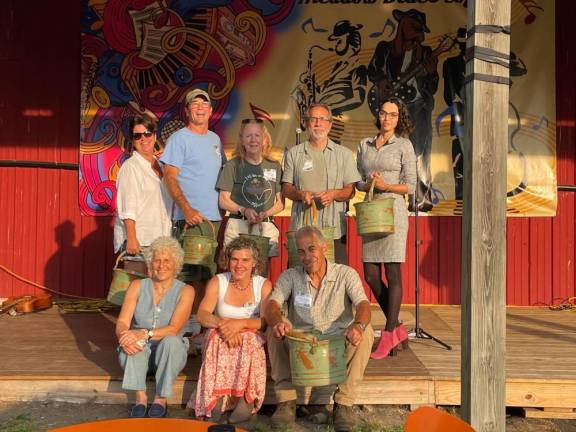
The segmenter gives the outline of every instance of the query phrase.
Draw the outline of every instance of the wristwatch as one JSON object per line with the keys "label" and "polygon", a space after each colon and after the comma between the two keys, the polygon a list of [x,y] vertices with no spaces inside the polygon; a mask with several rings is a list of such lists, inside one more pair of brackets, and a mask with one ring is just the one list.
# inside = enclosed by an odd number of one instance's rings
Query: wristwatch
{"label": "wristwatch", "polygon": [[366,324],[362,323],[364,322],[359,321],[355,321],[354,324],[358,325],[362,331],[363,332],[364,332],[366,328]]}
{"label": "wristwatch", "polygon": [[240,205],[237,212],[238,216],[239,216],[243,217],[244,215],[245,208],[241,206]]}
{"label": "wristwatch", "polygon": [[152,339],[152,338],[154,335],[154,333],[152,329],[148,329],[150,330],[147,330],[146,335],[148,340]]}

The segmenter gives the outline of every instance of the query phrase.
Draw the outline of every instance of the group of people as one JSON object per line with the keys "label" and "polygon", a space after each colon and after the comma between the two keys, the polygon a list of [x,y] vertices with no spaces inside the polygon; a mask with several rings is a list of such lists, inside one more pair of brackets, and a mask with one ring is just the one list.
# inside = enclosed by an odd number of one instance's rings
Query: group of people
{"label": "group of people", "polygon": [[[268,353],[278,406],[271,420],[281,425],[296,420],[296,392],[292,381],[286,336],[292,329],[324,335],[343,335],[347,341],[347,376],[334,395],[333,423],[336,431],[349,431],[355,423],[352,407],[369,358],[382,358],[395,353],[395,347],[407,339],[407,332],[398,319],[402,295],[400,267],[405,258],[408,217],[404,196],[415,191],[416,165],[413,147],[407,138],[413,127],[404,102],[393,98],[382,102],[377,123],[377,134],[360,142],[356,159],[350,150],[329,140],[332,119],[330,107],[321,104],[309,106],[307,120],[309,140],[288,150],[283,167],[271,157],[272,141],[265,124],[259,119],[243,119],[233,158],[227,162],[218,135],[208,129],[213,106],[207,92],[195,88],[184,97],[188,125],[169,137],[161,158],[155,156],[156,123],[147,116],[135,116],[130,127],[135,152],[120,168],[117,178],[117,218],[115,228],[115,251],[145,256],[149,278],[131,282],[116,325],[120,362],[124,370],[123,389],[136,391],[131,417],[165,417],[175,378],[185,365],[188,345],[183,329],[191,313],[196,290],[177,279],[184,264],[184,253],[177,239],[183,229],[205,232],[204,224],[211,223],[218,229],[225,210],[230,214],[224,232],[223,252],[225,272],[216,274],[216,266],[188,269],[207,284],[196,315],[200,324],[207,329],[197,387],[188,404],[197,417],[219,422],[223,413],[230,411],[228,423],[245,422],[263,403],[266,381],[266,357]],[[376,349],[372,352],[374,332],[370,324],[370,305],[357,271],[347,265],[346,239],[348,203],[357,190],[366,191],[373,185],[375,196],[395,198],[395,232],[391,235],[363,239],[364,276],[387,319]],[[262,235],[270,238],[270,256],[278,255],[278,230],[270,218],[284,209],[284,196],[292,200],[291,229],[295,231],[296,249],[302,265],[284,271],[274,284],[259,274],[260,251],[252,241],[240,235],[258,223]],[[156,395],[149,407],[146,392],[146,376],[150,371],[156,375]],[[312,206],[317,207],[317,226],[308,225],[303,214]],[[330,242],[334,242],[335,264],[325,259]],[[324,238],[323,227],[333,227],[333,238]]]}

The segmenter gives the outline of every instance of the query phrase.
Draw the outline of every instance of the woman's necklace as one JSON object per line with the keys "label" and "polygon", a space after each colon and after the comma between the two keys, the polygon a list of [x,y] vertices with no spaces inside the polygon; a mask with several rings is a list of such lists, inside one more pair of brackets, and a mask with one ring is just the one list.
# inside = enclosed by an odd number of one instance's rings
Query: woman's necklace
{"label": "woman's necklace", "polygon": [[242,287],[232,276],[231,281],[231,283],[235,289],[236,289],[240,291],[245,291],[251,286],[252,282],[252,278],[250,278],[250,280],[248,284],[244,287]]}

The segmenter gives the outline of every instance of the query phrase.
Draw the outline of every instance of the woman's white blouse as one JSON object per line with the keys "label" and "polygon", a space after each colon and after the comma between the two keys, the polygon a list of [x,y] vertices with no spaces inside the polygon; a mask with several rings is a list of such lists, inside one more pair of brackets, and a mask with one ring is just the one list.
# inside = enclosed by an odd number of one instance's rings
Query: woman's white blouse
{"label": "woman's white blouse", "polygon": [[170,235],[171,227],[171,215],[172,200],[162,181],[153,170],[150,163],[135,151],[131,157],[124,162],[118,172],[116,183],[117,189],[116,201],[117,213],[114,228],[114,251],[118,251],[126,239],[126,231],[123,219],[133,219],[136,224],[136,235],[140,246],[149,246],[157,237]]}

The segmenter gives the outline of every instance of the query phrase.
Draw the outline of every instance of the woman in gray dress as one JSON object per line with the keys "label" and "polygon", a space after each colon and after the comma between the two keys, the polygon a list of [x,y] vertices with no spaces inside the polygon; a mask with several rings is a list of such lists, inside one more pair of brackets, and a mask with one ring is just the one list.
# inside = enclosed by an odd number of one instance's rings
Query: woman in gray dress
{"label": "woman in gray dress", "polygon": [[[414,193],[416,181],[416,159],[412,144],[408,137],[413,128],[406,106],[399,98],[389,98],[382,103],[376,125],[380,131],[376,136],[363,139],[358,147],[357,158],[358,170],[363,180],[357,183],[358,190],[367,192],[375,181],[374,194],[376,198],[391,197],[395,199],[394,212],[395,230],[393,234],[380,237],[363,237],[363,263],[365,279],[376,298],[386,317],[386,324],[376,350],[372,353],[371,358],[382,358],[395,353],[394,348],[400,343],[407,339],[407,331],[398,320],[402,297],[402,285],[400,265],[405,261],[406,242],[408,227],[408,214],[405,201],[405,195]],[[382,263],[384,267],[387,285],[382,280]]]}
{"label": "woman in gray dress", "polygon": [[[177,376],[184,367],[187,359],[188,340],[183,337],[184,327],[190,316],[195,293],[193,288],[175,279],[182,268],[184,253],[177,240],[170,237],[160,237],[153,241],[145,255],[148,268],[149,278],[133,281],[128,288],[116,326],[116,334],[119,344],[119,359],[124,372],[122,389],[135,391],[136,402],[131,411],[131,417],[162,417],[166,415],[167,398],[172,395],[172,387]],[[146,377],[148,372],[154,372],[156,381],[156,393],[152,404],[148,410],[146,390]]]}

